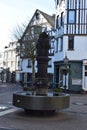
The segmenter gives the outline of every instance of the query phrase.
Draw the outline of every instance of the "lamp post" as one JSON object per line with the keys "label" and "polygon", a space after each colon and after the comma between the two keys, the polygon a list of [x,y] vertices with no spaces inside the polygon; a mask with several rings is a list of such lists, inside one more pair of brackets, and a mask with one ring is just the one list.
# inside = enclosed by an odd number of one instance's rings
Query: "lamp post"
{"label": "lamp post", "polygon": [[66,80],[67,76],[67,66],[69,59],[68,59],[66,54],[64,59],[65,69],[64,73],[65,77],[65,81],[64,90],[66,93],[67,84],[66,86],[66,82],[67,78]]}

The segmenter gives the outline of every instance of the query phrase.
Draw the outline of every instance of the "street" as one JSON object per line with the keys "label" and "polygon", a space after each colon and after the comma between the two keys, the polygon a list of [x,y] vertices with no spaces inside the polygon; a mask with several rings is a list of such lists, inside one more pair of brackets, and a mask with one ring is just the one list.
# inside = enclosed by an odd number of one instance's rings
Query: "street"
{"label": "street", "polygon": [[[0,118],[0,130],[84,130],[82,129],[86,130],[87,128],[87,95],[85,94],[70,94],[70,107],[67,109],[57,111],[52,115],[42,115],[38,114],[34,115],[30,114],[26,114],[23,109],[17,108],[12,105],[12,97],[13,93],[18,91],[22,91],[22,89],[20,85],[16,84],[9,84],[5,85],[0,84],[0,105],[2,106],[7,106],[6,110],[0,110]],[[1,107],[3,108],[5,107]]]}
{"label": "street", "polygon": [[2,85],[0,82],[0,104],[7,104],[12,103],[12,98],[13,92],[19,91],[23,89],[22,88],[19,84],[7,84],[3,83]]}

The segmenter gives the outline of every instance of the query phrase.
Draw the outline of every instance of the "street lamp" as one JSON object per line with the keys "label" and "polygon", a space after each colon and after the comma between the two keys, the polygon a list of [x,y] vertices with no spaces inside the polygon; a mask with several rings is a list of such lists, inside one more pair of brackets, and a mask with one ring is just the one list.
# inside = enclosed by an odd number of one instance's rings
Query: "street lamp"
{"label": "street lamp", "polygon": [[66,82],[67,78],[66,80],[67,76],[67,66],[69,59],[68,59],[66,54],[64,60],[65,68],[64,73],[65,77],[65,81],[64,90],[66,93],[67,84],[66,86]]}

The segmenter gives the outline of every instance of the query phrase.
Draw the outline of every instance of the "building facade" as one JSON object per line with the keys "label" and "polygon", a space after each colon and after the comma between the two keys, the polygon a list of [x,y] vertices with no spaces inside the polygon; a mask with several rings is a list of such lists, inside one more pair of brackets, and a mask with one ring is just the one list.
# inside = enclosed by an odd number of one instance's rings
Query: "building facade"
{"label": "building facade", "polygon": [[[46,32],[50,35],[50,37],[54,35],[55,29],[54,31],[55,23],[55,17],[53,16],[51,16],[37,9],[31,19],[27,27],[26,28],[24,33],[20,41],[20,55],[21,59],[18,60],[22,60],[17,62],[20,62],[21,68],[21,70],[19,66],[19,68],[16,72],[17,78],[18,79],[22,82],[24,83],[28,82],[29,84],[32,80],[32,72],[33,74],[32,70],[34,70],[31,68],[34,68],[35,73],[37,73],[37,62],[35,56],[36,51],[33,51],[34,47],[33,49],[34,44],[36,46],[38,38],[39,38],[39,34],[45,31]],[[51,44],[52,42],[51,47],[51,49],[49,51],[49,56],[51,59],[49,62],[48,66],[48,70],[49,76],[52,80],[51,81],[53,80],[54,65],[53,64],[53,56],[52,56],[54,53],[54,41],[51,37],[50,39]],[[35,63],[34,62],[34,67],[32,64],[32,59],[33,59]],[[30,57],[30,53],[31,51],[31,55]],[[53,30],[53,31],[50,30],[54,29]]]}
{"label": "building facade", "polygon": [[4,51],[1,51],[0,54],[0,82],[4,81],[3,80],[3,68],[4,62],[3,61],[4,55]]}
{"label": "building facade", "polygon": [[3,68],[2,66],[3,70],[2,68],[3,72],[2,70],[3,74],[3,81],[1,82],[15,82],[16,80],[16,44],[18,43],[14,42],[10,42],[9,45],[4,48],[3,53]]}
{"label": "building facade", "polygon": [[[55,77],[54,75],[55,82],[59,82],[61,80],[63,81],[62,85],[65,86],[65,82],[68,90],[73,91],[79,91],[83,90],[87,91],[87,0],[55,0],[56,8],[56,19],[55,23],[56,33],[56,39],[55,50],[54,63]],[[64,59],[67,55],[69,62],[68,60],[67,68],[71,70],[71,74],[64,75],[61,70],[62,70],[65,68],[66,64],[64,63]]]}

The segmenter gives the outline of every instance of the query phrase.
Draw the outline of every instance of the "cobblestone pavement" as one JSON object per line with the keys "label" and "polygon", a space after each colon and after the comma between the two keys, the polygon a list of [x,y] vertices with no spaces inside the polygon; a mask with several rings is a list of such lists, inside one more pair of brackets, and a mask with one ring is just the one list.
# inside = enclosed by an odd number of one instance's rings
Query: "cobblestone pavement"
{"label": "cobblestone pavement", "polygon": [[21,88],[20,84],[18,84],[10,83],[12,84],[8,83],[0,83],[0,104],[11,104],[12,103],[12,99],[13,93],[18,91],[22,91],[22,86]]}
{"label": "cobblestone pavement", "polygon": [[[0,128],[3,128],[1,130],[87,130],[87,95],[85,94],[70,94],[70,107],[67,109],[56,111],[53,115],[49,115],[33,114],[26,114],[23,109],[16,108],[16,110],[12,112],[7,113],[9,114],[5,114],[2,116],[0,116]],[[13,108],[15,109],[14,105]]]}
{"label": "cobblestone pavement", "polygon": [[21,85],[17,83],[16,84],[14,83],[0,83],[0,93],[10,92],[14,91],[18,90],[17,91],[21,89],[22,89]]}

